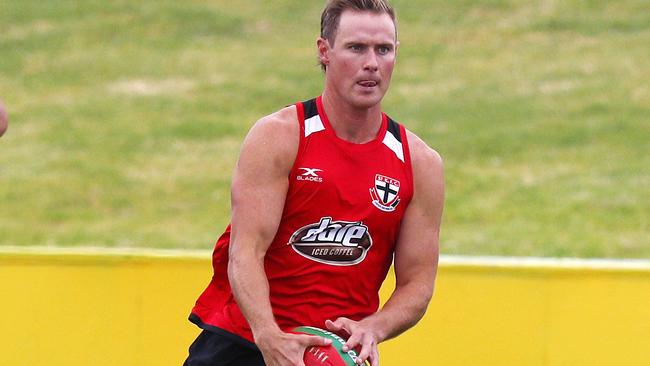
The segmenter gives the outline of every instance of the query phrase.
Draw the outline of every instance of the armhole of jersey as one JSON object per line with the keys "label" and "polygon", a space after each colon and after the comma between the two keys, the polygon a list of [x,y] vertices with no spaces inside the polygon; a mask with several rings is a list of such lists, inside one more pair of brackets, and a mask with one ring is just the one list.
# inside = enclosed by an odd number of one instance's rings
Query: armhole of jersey
{"label": "armhole of jersey", "polygon": [[290,172],[289,178],[290,177],[296,174],[297,168],[299,164],[299,158],[303,155],[302,153],[304,148],[305,142],[304,144],[305,126],[304,118],[305,114],[303,102],[295,103],[298,122],[300,127],[299,130],[300,135],[299,138],[299,144],[296,156]]}
{"label": "armhole of jersey", "polygon": [[407,174],[409,179],[411,191],[411,199],[415,193],[414,190],[413,170],[412,167],[410,150],[407,133],[406,128],[401,124],[399,124],[400,128],[400,133],[402,137],[404,150],[404,155]]}

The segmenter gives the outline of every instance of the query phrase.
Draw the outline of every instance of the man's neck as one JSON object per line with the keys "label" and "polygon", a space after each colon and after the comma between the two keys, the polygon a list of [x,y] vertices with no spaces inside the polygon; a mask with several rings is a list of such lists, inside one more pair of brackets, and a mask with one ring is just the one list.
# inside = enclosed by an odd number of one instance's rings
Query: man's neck
{"label": "man's neck", "polygon": [[346,141],[359,144],[365,143],[374,140],[377,136],[381,127],[382,121],[381,105],[378,104],[369,108],[356,108],[343,101],[335,95],[328,93],[326,89],[322,95],[323,107],[331,125],[338,137]]}

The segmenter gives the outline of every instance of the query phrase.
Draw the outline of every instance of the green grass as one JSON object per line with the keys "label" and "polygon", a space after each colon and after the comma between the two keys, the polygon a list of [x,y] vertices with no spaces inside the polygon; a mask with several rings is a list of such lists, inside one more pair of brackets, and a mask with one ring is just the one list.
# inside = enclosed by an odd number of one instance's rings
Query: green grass
{"label": "green grass", "polygon": [[[0,245],[21,245],[210,248],[228,221],[230,176],[243,136],[256,119],[294,101],[319,94],[322,82],[314,50],[322,1],[179,2],[171,1],[25,1],[0,1],[0,97],[10,109],[10,130],[0,140]],[[444,254],[513,255],[650,258],[650,57],[650,3],[644,0],[483,1],[397,0],[401,45],[398,64],[384,110],[413,130],[445,157],[447,198],[441,246]]]}

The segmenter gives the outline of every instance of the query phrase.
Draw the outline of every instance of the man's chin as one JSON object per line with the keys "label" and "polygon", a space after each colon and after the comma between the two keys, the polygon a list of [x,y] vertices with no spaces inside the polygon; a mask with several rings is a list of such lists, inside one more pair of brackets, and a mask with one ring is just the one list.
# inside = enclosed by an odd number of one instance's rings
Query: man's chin
{"label": "man's chin", "polygon": [[351,103],[355,108],[364,109],[370,108],[375,106],[379,104],[383,98],[383,95],[376,93],[370,94],[354,95],[351,99]]}

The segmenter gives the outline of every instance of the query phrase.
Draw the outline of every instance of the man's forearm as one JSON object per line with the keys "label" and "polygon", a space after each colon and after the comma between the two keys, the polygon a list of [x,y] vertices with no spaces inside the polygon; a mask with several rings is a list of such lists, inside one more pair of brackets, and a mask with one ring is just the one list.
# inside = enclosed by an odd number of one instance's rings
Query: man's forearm
{"label": "man's forearm", "polygon": [[381,310],[366,319],[376,331],[380,342],[396,337],[416,324],[424,315],[431,298],[433,291],[433,287],[414,281],[413,282],[399,286],[395,290]]}
{"label": "man's forearm", "polygon": [[279,329],[273,315],[269,297],[269,287],[267,278],[264,269],[263,259],[257,258],[251,253],[246,253],[241,252],[231,255],[228,267],[228,275],[235,299],[244,316],[247,320],[256,339],[261,334],[268,330],[275,331]]}

